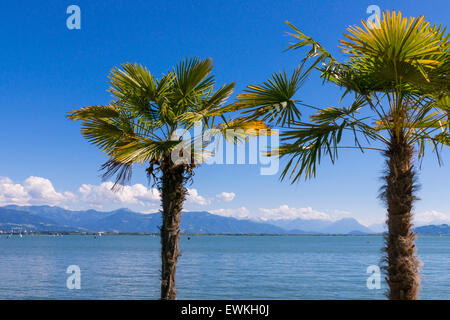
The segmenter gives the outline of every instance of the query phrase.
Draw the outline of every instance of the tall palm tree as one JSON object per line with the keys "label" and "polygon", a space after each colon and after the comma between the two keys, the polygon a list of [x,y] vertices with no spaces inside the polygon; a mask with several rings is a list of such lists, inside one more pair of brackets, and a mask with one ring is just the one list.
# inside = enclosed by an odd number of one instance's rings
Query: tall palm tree
{"label": "tall palm tree", "polygon": [[[386,11],[377,19],[378,25],[368,25],[362,20],[363,27],[356,26],[347,28],[346,39],[340,42],[342,50],[348,57],[347,62],[339,62],[317,42],[290,24],[294,31],[291,35],[296,39],[287,49],[310,48],[302,62],[302,66],[308,63],[309,67],[300,77],[297,70],[289,80],[284,74],[275,74],[270,81],[258,86],[249,86],[246,91],[237,97],[238,108],[246,109],[250,118],[283,119],[283,114],[294,114],[286,124],[280,123],[285,129],[281,135],[282,142],[277,154],[289,159],[280,177],[297,181],[304,175],[306,179],[315,176],[317,165],[325,156],[335,162],[341,149],[380,150],[386,158],[386,173],[381,195],[387,206],[387,220],[388,232],[385,238],[385,249],[386,253],[384,266],[389,287],[388,298],[393,299],[417,299],[420,285],[419,262],[416,256],[415,235],[412,229],[412,217],[413,203],[416,199],[415,169],[414,162],[422,158],[428,143],[440,162],[439,153],[443,146],[450,146],[449,47],[449,36],[441,26],[431,25],[421,17],[408,19],[395,12]],[[346,90],[338,103],[352,96],[348,107],[317,108],[292,99],[297,89],[298,79],[303,79],[316,68],[325,82],[331,82]],[[308,122],[301,119],[300,108],[312,107],[313,111]],[[350,139],[343,136],[350,135]]]}
{"label": "tall palm tree", "polygon": [[[144,66],[128,63],[110,73],[110,92],[114,99],[109,105],[99,106],[89,106],[69,113],[67,118],[82,121],[82,133],[88,141],[98,146],[110,158],[102,167],[105,179],[116,176],[115,189],[130,181],[133,165],[146,165],[147,176],[155,182],[161,194],[162,208],[162,224],[160,228],[162,265],[161,272],[161,299],[171,300],[176,298],[175,281],[176,264],[179,256],[180,220],[184,201],[187,193],[186,184],[192,177],[194,168],[205,159],[212,151],[210,147],[214,140],[221,137],[238,141],[245,138],[241,133],[233,134],[233,129],[253,129],[255,134],[264,126],[261,121],[249,121],[238,118],[231,119],[224,116],[234,109],[224,104],[233,91],[234,83],[225,85],[214,91],[215,79],[210,74],[213,66],[212,59],[184,59],[171,71],[157,80]],[[197,124],[201,124],[201,133],[186,140],[184,133],[193,128]],[[217,123],[217,117],[221,122]]]}

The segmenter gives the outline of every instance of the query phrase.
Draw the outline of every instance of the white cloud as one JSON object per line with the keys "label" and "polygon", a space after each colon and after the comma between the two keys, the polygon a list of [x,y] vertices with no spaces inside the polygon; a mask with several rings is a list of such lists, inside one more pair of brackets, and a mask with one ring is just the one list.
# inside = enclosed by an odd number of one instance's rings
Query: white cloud
{"label": "white cloud", "polygon": [[201,205],[205,205],[209,204],[209,201],[207,199],[200,195],[199,194],[197,189],[188,189],[188,193],[186,199],[189,203],[197,204]]}
{"label": "white cloud", "polygon": [[433,210],[429,211],[428,211],[417,213],[414,216],[414,223],[417,225],[438,224],[450,224],[450,214],[437,211]]}
{"label": "white cloud", "polygon": [[326,220],[333,221],[337,219],[337,216],[342,217],[342,212],[335,210],[335,214],[332,215],[312,209],[311,207],[301,208],[292,208],[287,205],[282,205],[278,208],[270,209],[264,208],[260,208],[260,213],[259,218],[262,220],[271,220],[294,219],[299,218],[308,220],[315,219]]}
{"label": "white cloud", "polygon": [[75,200],[75,195],[70,192],[66,192],[62,193],[56,192],[51,182],[47,179],[31,176],[25,180],[24,184],[15,184],[10,178],[0,178],[0,205],[57,205],[65,202],[69,202]]}
{"label": "white cloud", "polygon": [[227,217],[231,217],[239,219],[250,219],[254,218],[251,215],[249,210],[245,207],[239,207],[241,208],[233,209],[223,209],[209,210],[209,212],[218,215]]}
{"label": "white cloud", "polygon": [[74,200],[75,196],[72,192],[66,192],[62,193],[56,192],[50,180],[39,177],[34,177],[32,176],[25,180],[24,187],[27,192],[31,197],[31,203],[34,204],[46,203],[49,204],[58,204],[60,203]]}
{"label": "white cloud", "polygon": [[11,179],[2,177],[0,180],[0,205],[19,204],[24,204],[28,203],[30,197],[29,196],[22,185],[18,184],[14,184]]}
{"label": "white cloud", "polygon": [[[57,192],[50,180],[44,178],[31,176],[22,183],[15,183],[10,178],[4,177],[0,177],[0,206],[11,205],[27,206],[28,205],[43,205],[60,206],[65,208],[78,209],[96,208],[97,209],[112,210],[121,207],[127,207],[133,210],[141,212],[154,212],[155,206],[160,206],[160,192],[155,188],[148,188],[141,184],[136,184],[122,187],[112,191],[113,182],[104,182],[98,185],[86,184],[82,184],[75,193],[69,192]],[[206,205],[210,203],[208,199],[200,195],[197,189],[188,189],[188,193],[186,199],[188,204]]]}
{"label": "white cloud", "polygon": [[228,202],[232,201],[235,197],[235,193],[233,192],[223,192],[220,194],[216,195],[217,198],[226,202]]}
{"label": "white cloud", "polygon": [[129,186],[124,186],[114,191],[112,190],[113,184],[112,182],[105,182],[99,185],[83,184],[78,190],[80,194],[79,200],[89,205],[102,208],[105,205],[115,204],[126,205],[130,205],[147,206],[160,201],[160,195],[157,189],[153,188],[149,189],[141,184],[137,184]]}
{"label": "white cloud", "polygon": [[310,207],[302,208],[292,208],[287,205],[283,205],[278,208],[271,209],[265,208],[260,208],[259,211],[251,212],[245,207],[241,207],[236,209],[222,209],[210,210],[211,213],[223,216],[232,217],[240,219],[249,219],[257,221],[278,220],[286,220],[299,218],[308,220],[315,219],[333,221],[350,216],[350,212],[335,210],[330,214],[315,210]]}

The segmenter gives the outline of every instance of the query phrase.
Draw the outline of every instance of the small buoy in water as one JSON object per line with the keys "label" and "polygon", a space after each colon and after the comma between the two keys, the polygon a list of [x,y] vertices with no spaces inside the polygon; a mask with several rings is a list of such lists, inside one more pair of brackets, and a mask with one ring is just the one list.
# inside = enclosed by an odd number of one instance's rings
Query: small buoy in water
{"label": "small buoy in water", "polygon": [[186,239],[190,240],[192,238],[189,237]]}

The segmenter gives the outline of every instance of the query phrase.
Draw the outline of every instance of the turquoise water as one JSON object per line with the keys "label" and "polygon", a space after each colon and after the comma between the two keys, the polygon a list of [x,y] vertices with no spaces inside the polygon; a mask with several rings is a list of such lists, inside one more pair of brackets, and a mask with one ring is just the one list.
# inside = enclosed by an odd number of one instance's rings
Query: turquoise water
{"label": "turquoise water", "polygon": [[[385,283],[381,282],[381,289],[368,290],[365,280],[371,275],[366,273],[368,265],[378,265],[381,257],[382,237],[372,236],[191,236],[189,241],[185,235],[181,240],[182,255],[179,259],[177,275],[178,299],[384,299]],[[158,236],[104,236],[96,239],[92,236],[28,236],[8,238],[4,234],[0,238],[0,299],[159,299],[160,246]],[[423,264],[421,299],[450,299],[450,237],[421,236],[418,240],[419,255]],[[81,272],[81,290],[69,290],[66,286],[68,265],[79,265]]]}

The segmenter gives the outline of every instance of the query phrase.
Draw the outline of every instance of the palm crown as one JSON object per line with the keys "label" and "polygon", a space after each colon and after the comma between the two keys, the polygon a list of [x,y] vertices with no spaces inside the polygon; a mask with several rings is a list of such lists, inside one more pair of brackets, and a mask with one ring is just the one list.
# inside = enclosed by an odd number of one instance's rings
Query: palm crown
{"label": "palm crown", "polygon": [[[227,119],[224,115],[234,109],[224,104],[234,90],[234,83],[227,84],[214,91],[215,79],[210,73],[213,65],[211,59],[184,59],[171,71],[157,80],[144,66],[128,63],[123,65],[121,69],[114,69],[110,75],[110,91],[114,99],[108,106],[90,106],[69,113],[68,118],[75,120],[83,120],[82,133],[91,143],[95,144],[106,153],[109,159],[103,166],[105,179],[116,174],[116,183],[123,184],[130,179],[133,165],[149,163],[151,168],[174,151],[186,152],[193,157],[185,165],[192,166],[204,160],[208,146],[213,137],[222,134],[229,139],[229,129],[240,128],[264,129],[261,121],[243,121],[243,118]],[[191,129],[196,123],[202,123],[202,134],[208,129],[213,129],[211,134],[199,137],[193,137],[191,141],[183,141],[177,132]],[[200,152],[191,152],[194,146],[200,146]],[[199,144],[193,140],[204,138]],[[234,135],[234,139],[243,138]]]}
{"label": "palm crown", "polygon": [[[289,34],[298,41],[291,44],[288,49],[310,48],[300,68],[296,69],[291,78],[281,82],[273,82],[283,74],[274,74],[271,88],[267,83],[257,86],[249,86],[245,93],[238,95],[237,104],[252,114],[248,117],[270,119],[285,119],[289,114],[288,121],[276,121],[287,128],[282,134],[282,144],[277,153],[290,158],[282,174],[282,178],[288,176],[295,182],[303,175],[308,178],[315,175],[317,163],[326,155],[334,162],[338,155],[338,150],[343,148],[378,149],[368,145],[376,140],[387,144],[391,135],[398,135],[401,130],[409,142],[418,144],[419,156],[422,156],[428,142],[439,158],[440,145],[450,145],[449,114],[450,116],[449,85],[450,47],[448,41],[449,35],[445,35],[445,29],[440,26],[432,26],[421,17],[407,19],[396,13],[384,12],[382,18],[377,16],[379,26],[369,26],[362,20],[363,28],[357,26],[348,28],[346,39],[341,41],[341,49],[350,58],[344,63],[339,62],[317,42],[290,24],[295,32]],[[345,89],[341,102],[349,92],[354,96],[353,102],[345,107],[316,108],[293,99],[294,94],[298,86],[314,68],[319,70],[324,81],[330,81]],[[301,121],[300,107],[314,108],[309,122]],[[342,146],[343,137],[347,132],[352,136],[354,143],[349,146]],[[299,76],[299,72],[311,60],[310,67]],[[282,96],[277,92],[290,92],[289,96]]]}

